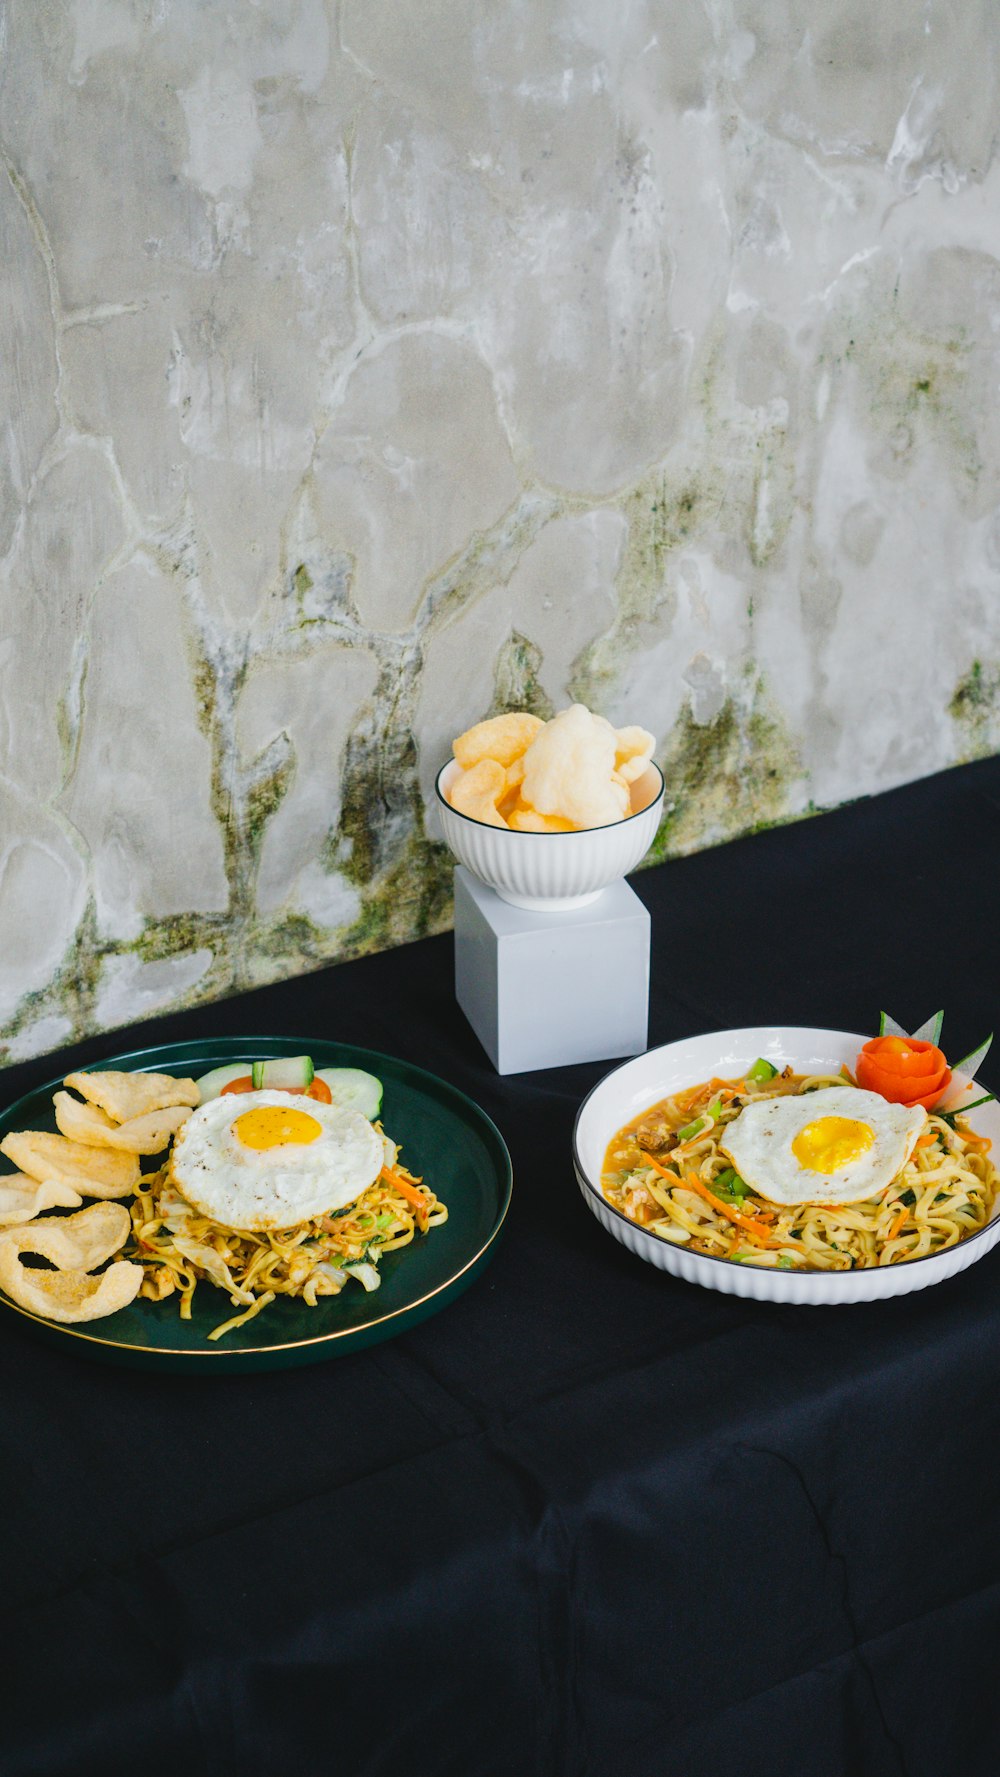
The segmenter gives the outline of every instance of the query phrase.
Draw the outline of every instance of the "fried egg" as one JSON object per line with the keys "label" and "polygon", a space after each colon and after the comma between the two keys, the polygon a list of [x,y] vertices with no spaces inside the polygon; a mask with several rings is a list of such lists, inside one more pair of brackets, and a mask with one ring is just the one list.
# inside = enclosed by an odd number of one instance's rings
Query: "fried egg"
{"label": "fried egg", "polygon": [[814,1203],[842,1204],[874,1197],[900,1172],[910,1156],[928,1115],[922,1107],[909,1108],[888,1102],[877,1094],[847,1086],[824,1088],[805,1094],[758,1099],[748,1104],[720,1135],[720,1146],[747,1185],[770,1202],[787,1205]]}
{"label": "fried egg", "polygon": [[212,1220],[240,1232],[290,1228],[354,1202],[376,1180],[385,1158],[384,1140],[360,1112],[283,1091],[262,1090],[220,1095],[195,1110],[178,1133],[169,1162],[169,1176],[188,1203]]}

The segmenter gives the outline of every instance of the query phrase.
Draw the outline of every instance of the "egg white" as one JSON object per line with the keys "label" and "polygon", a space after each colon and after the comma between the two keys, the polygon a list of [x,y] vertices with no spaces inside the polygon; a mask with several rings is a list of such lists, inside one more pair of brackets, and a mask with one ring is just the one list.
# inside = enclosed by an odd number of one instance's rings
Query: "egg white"
{"label": "egg white", "polygon": [[[875,1197],[905,1166],[928,1116],[922,1107],[909,1108],[888,1102],[878,1094],[847,1086],[818,1089],[814,1092],[753,1100],[721,1133],[718,1143],[744,1181],[760,1196],[775,1204],[794,1205],[813,1203],[843,1204]],[[805,1168],[793,1152],[792,1143],[804,1128],[824,1117],[843,1117],[862,1123],[872,1131],[874,1140],[865,1153],[828,1174]]]}
{"label": "egg white", "polygon": [[[385,1158],[384,1140],[361,1113],[288,1092],[263,1090],[216,1097],[193,1112],[177,1135],[168,1165],[171,1179],[188,1203],[207,1217],[231,1229],[244,1232],[291,1228],[354,1202],[377,1178]],[[260,1151],[242,1144],[233,1127],[246,1112],[272,1105],[285,1110],[295,1107],[320,1123],[323,1132],[310,1143],[288,1143]]]}

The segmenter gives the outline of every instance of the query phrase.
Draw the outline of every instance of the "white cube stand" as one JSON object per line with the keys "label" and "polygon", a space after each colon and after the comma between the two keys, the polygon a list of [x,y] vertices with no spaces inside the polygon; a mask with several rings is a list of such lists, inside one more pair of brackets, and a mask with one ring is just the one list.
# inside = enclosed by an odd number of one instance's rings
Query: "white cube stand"
{"label": "white cube stand", "polygon": [[647,1042],[650,933],[650,915],[625,881],[617,881],[586,906],[544,914],[510,905],[461,866],[455,868],[455,979],[457,1000],[498,1072],[504,1074],[642,1053]]}

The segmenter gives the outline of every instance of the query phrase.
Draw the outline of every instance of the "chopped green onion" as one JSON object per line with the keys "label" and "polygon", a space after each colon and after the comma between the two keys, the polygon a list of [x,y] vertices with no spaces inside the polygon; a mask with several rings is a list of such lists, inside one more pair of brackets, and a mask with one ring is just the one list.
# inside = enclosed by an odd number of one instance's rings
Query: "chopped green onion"
{"label": "chopped green onion", "polygon": [[747,1080],[756,1083],[764,1083],[776,1077],[778,1070],[768,1061],[764,1057],[759,1057],[748,1071],[746,1076]]}
{"label": "chopped green onion", "polygon": [[712,1182],[711,1189],[726,1201],[731,1202],[742,1202],[749,1193],[749,1189],[744,1181],[733,1168],[726,1168]]}
{"label": "chopped green onion", "polygon": [[912,1207],[916,1202],[916,1196],[913,1190],[909,1188],[902,1192],[896,1201],[901,1205]]}
{"label": "chopped green onion", "polygon": [[780,1254],[776,1262],[777,1268],[788,1269],[796,1268],[794,1260],[788,1254]]}
{"label": "chopped green onion", "polygon": [[682,1142],[701,1132],[711,1124],[718,1120],[722,1107],[722,1099],[720,1094],[706,1109],[699,1117],[677,1131],[677,1140]]}

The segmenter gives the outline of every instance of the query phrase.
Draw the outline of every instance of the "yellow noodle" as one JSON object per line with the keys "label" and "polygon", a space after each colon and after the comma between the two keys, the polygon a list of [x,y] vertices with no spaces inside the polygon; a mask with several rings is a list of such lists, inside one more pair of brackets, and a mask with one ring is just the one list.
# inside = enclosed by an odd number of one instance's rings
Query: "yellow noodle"
{"label": "yellow noodle", "polygon": [[[773,1268],[783,1260],[787,1268],[840,1270],[898,1263],[946,1250],[987,1223],[1000,1185],[1000,1174],[979,1147],[968,1148],[969,1129],[958,1119],[955,1128],[931,1113],[925,1130],[939,1139],[914,1151],[906,1165],[876,1198],[846,1205],[776,1206],[750,1192],[738,1210],[767,1231],[768,1247],[751,1245],[750,1235],[685,1185],[696,1178],[707,1190],[731,1164],[718,1143],[721,1130],[752,1100],[855,1084],[846,1073],[800,1076],[788,1069],[768,1082],[712,1081],[658,1102],[618,1132],[609,1145],[602,1177],[603,1193],[613,1206],[660,1238],[682,1243],[686,1249]],[[723,1103],[713,1124],[655,1157],[681,1177],[676,1185],[656,1171],[635,1139],[635,1131],[653,1111],[661,1113],[672,1133],[694,1122],[722,1095]],[[897,1227],[905,1192],[915,1197],[904,1221]]]}
{"label": "yellow noodle", "polygon": [[[324,1265],[342,1273],[345,1264],[366,1262],[377,1266],[382,1254],[411,1244],[419,1231],[415,1208],[389,1180],[380,1176],[352,1206],[330,1217],[323,1216],[287,1230],[242,1232],[221,1226],[184,1204],[163,1171],[145,1178],[132,1206],[133,1238],[129,1254],[144,1264],[144,1291],[155,1298],[172,1291],[160,1283],[160,1274],[165,1270],[180,1297],[179,1316],[190,1320],[192,1298],[199,1280],[221,1283],[204,1264],[179,1251],[167,1220],[183,1218],[183,1239],[210,1248],[226,1266],[234,1287],[229,1298],[240,1307],[252,1297],[251,1307],[215,1328],[208,1336],[214,1340],[246,1322],[279,1295],[295,1296],[312,1308],[320,1298],[340,1293],[345,1279],[330,1276]],[[427,1230],[445,1223],[449,1212],[434,1192],[397,1163],[395,1170],[401,1178],[418,1188],[426,1201],[425,1226]]]}
{"label": "yellow noodle", "polygon": [[223,1323],[206,1336],[211,1340],[216,1340],[222,1337],[228,1332],[244,1324],[254,1317],[275,1299],[273,1293],[269,1291],[255,1299],[251,1307],[241,1314]]}

